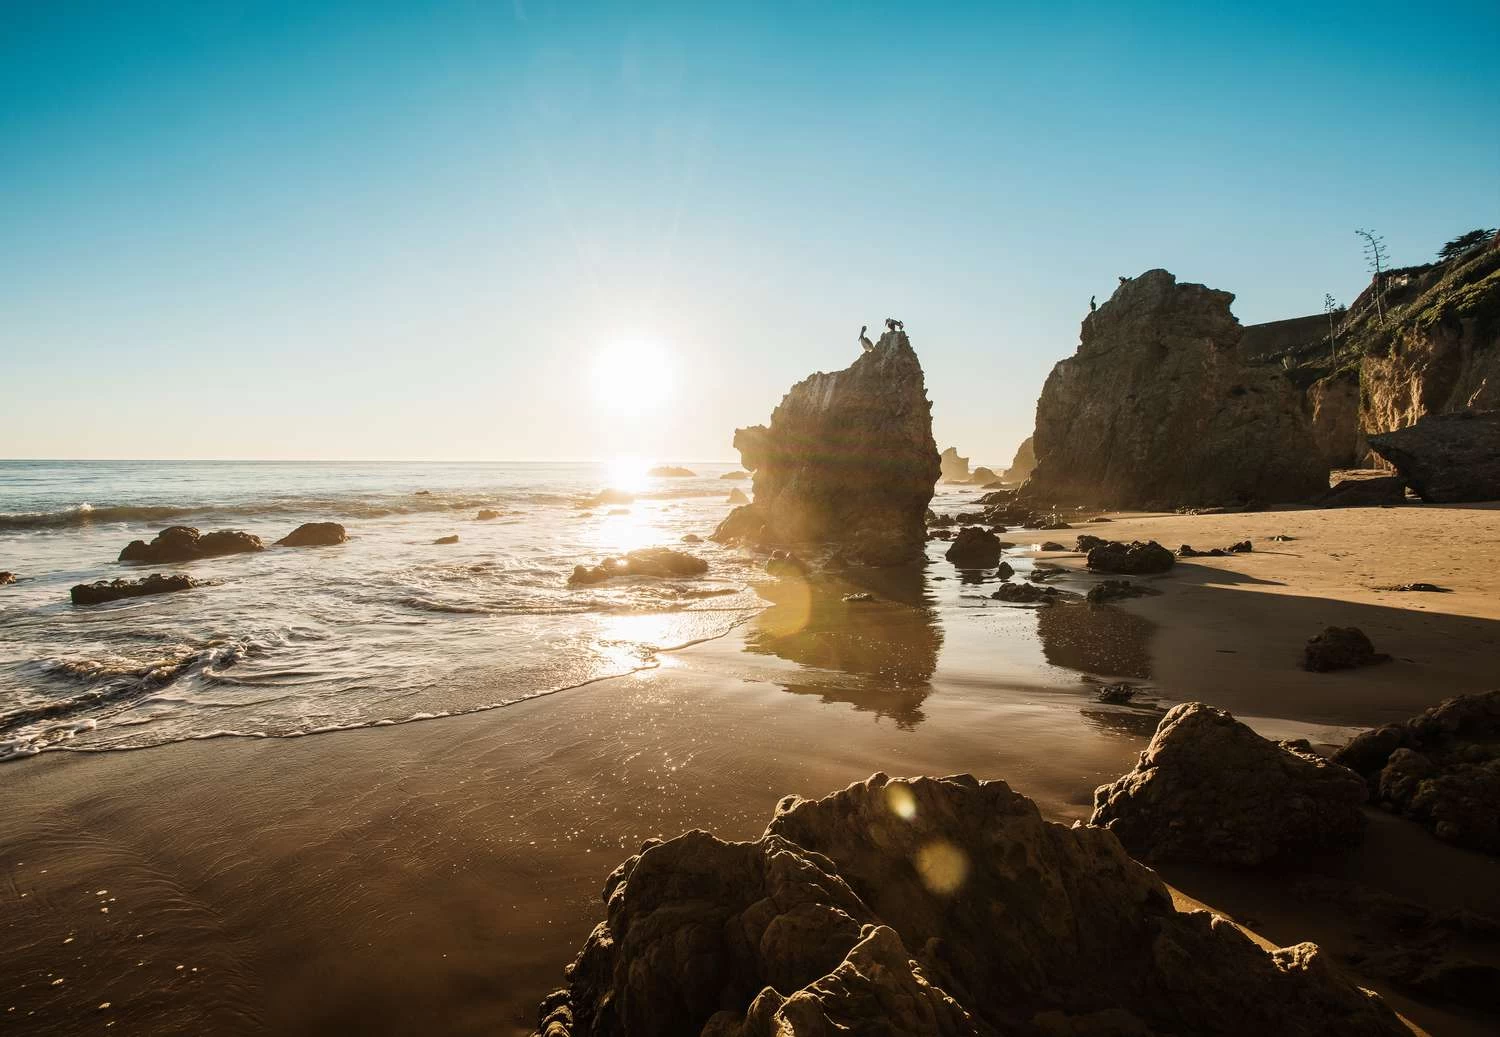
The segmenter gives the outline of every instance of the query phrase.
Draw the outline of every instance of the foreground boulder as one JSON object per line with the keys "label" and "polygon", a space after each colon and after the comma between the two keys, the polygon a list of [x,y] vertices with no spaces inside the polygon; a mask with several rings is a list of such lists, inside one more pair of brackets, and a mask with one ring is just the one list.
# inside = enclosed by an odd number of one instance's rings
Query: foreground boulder
{"label": "foreground boulder", "polygon": [[79,606],[94,605],[122,599],[160,594],[190,589],[203,584],[183,574],[166,575],[153,574],[140,580],[126,580],[100,581],[90,584],[75,585],[70,592],[72,604]]}
{"label": "foreground boulder", "polygon": [[1112,503],[1118,506],[1206,505],[1307,500],[1326,488],[1328,471],[1303,404],[1303,394],[1277,363],[1245,361],[1238,349],[1242,328],[1229,309],[1234,295],[1195,284],[1181,284],[1166,270],[1153,270],[1123,282],[1112,297],[1083,321],[1077,353],[1055,365],[1038,400],[1034,444],[1037,465],[1025,490],[1032,499],[1049,502]]}
{"label": "foreground boulder", "polygon": [[1390,655],[1377,652],[1369,638],[1358,627],[1329,627],[1308,641],[1304,650],[1303,669],[1313,672],[1324,672],[1361,667],[1389,661]]}
{"label": "foreground boulder", "polygon": [[242,531],[218,531],[202,535],[196,527],[172,526],[161,531],[149,544],[141,540],[133,541],[122,550],[118,558],[119,562],[135,562],[155,564],[181,562],[240,553],[251,553],[265,550],[259,537]]}
{"label": "foreground boulder", "polygon": [[1333,755],[1336,761],[1357,771],[1368,781],[1372,797],[1380,806],[1421,823],[1444,840],[1493,854],[1500,854],[1500,690],[1452,698],[1414,718],[1362,733]]}
{"label": "foreground boulder", "polygon": [[1348,478],[1340,481],[1313,500],[1314,506],[1325,508],[1342,507],[1364,507],[1394,505],[1405,503],[1406,480],[1401,475],[1364,478]]}
{"label": "foreground boulder", "polygon": [[992,531],[974,526],[960,528],[944,557],[959,569],[989,569],[998,566],[1001,556],[1001,540]]}
{"label": "foreground boulder", "polygon": [[925,540],[924,518],[940,469],[922,368],[904,332],[892,331],[844,371],[814,374],[793,387],[773,413],[769,425],[738,429],[733,440],[745,467],[753,472],[754,503],[732,511],[714,535],[716,540],[785,543],[826,542],[837,546],[849,560],[874,566],[921,562]]}
{"label": "foreground boulder", "polygon": [[275,543],[279,546],[298,547],[331,546],[344,543],[349,539],[346,530],[341,524],[334,522],[312,522],[303,524]]}
{"label": "foreground boulder", "polygon": [[1117,541],[1104,541],[1088,548],[1086,563],[1089,569],[1100,572],[1134,575],[1144,575],[1168,572],[1177,561],[1171,551],[1154,541],[1124,543]]}
{"label": "foreground boulder", "polygon": [[1252,866],[1292,852],[1343,847],[1361,839],[1366,823],[1361,807],[1367,797],[1363,779],[1351,770],[1315,755],[1303,743],[1271,742],[1225,712],[1200,703],[1185,703],[1168,711],[1134,769],[1111,784],[1096,789],[1091,825],[1109,828],[1136,858],[1153,862],[1174,860]]}
{"label": "foreground boulder", "polygon": [[1408,1032],[1381,1000],[1346,981],[1312,943],[1266,952],[1228,922],[1204,912],[1178,912],[1160,878],[1128,857],[1109,831],[1046,823],[1031,802],[1001,782],[962,777],[892,780],[880,774],[819,801],[785,798],[760,840],[727,844],[700,830],[646,846],[612,873],[602,889],[608,917],[593,931],[568,973],[568,985],[542,1002],[539,1032],[550,1037],[828,1037],[832,1035],[1140,1035],[1161,1034],[1394,1035]]}
{"label": "foreground boulder", "polygon": [[708,563],[702,559],[687,553],[661,547],[633,550],[622,558],[608,558],[594,567],[576,566],[568,581],[570,585],[587,585],[600,583],[616,577],[633,576],[637,577],[676,578],[699,576],[708,571]]}
{"label": "foreground boulder", "polygon": [[1424,501],[1439,503],[1475,502],[1500,499],[1500,409],[1427,415],[1411,426],[1369,437],[1370,448],[1394,466],[1400,475]]}

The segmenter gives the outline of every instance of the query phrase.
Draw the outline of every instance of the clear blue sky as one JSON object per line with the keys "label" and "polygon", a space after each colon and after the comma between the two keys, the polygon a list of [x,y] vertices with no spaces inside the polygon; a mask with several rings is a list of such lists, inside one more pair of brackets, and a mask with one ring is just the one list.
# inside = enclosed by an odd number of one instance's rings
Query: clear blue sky
{"label": "clear blue sky", "polygon": [[[1236,314],[1247,323],[1318,311],[1325,290],[1347,302],[1366,280],[1354,227],[1382,230],[1397,264],[1423,261],[1452,234],[1500,221],[1500,4],[1248,4],[1236,12],[1211,4],[666,3],[85,3],[0,1],[0,456],[579,458],[631,452],[664,458],[729,458],[733,427],[763,420],[793,380],[853,360],[859,324],[903,317],[926,369],[939,443],[1002,464],[1031,425],[1036,395],[1051,364],[1072,352],[1090,294],[1108,297],[1119,275],[1156,267],[1237,293]],[[657,343],[672,391],[639,416],[600,401],[593,358],[617,340]]]}

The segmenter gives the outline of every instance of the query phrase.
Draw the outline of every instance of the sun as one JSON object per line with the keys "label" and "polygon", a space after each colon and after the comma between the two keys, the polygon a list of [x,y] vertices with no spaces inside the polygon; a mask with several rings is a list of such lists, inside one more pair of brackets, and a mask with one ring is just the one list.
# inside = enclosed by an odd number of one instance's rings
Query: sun
{"label": "sun", "polygon": [[606,345],[596,355],[592,371],[597,400],[607,408],[621,414],[640,415],[659,408],[670,396],[673,386],[673,373],[670,355],[658,343],[641,340],[623,340]]}

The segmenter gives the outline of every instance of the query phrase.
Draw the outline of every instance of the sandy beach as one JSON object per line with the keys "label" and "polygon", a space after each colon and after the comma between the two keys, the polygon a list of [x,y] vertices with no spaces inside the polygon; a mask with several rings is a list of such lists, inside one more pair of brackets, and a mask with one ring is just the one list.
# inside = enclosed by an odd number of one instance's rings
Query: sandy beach
{"label": "sandy beach", "polygon": [[[963,587],[947,562],[929,563],[925,577],[823,587],[811,596],[768,583],[773,606],[725,637],[661,656],[657,668],[472,716],[300,738],[197,741],[125,753],[51,753],[5,766],[0,794],[0,869],[10,984],[0,1010],[16,1033],[71,1032],[113,1023],[119,1032],[529,1033],[536,1007],[603,912],[597,894],[604,876],[645,838],[704,827],[725,838],[754,838],[784,794],[820,795],[876,771],[1001,777],[1060,822],[1087,818],[1094,787],[1128,769],[1156,723],[1156,711],[1097,706],[1092,691],[1106,677],[1136,678],[1165,703],[1199,700],[1229,709],[1265,734],[1336,745],[1352,730],[1411,715],[1447,696],[1495,686],[1500,648],[1500,507],[1410,508],[1117,517],[1111,523],[1009,538],[1072,540],[1078,530],[1208,548],[1252,538],[1254,553],[1184,562],[1154,584],[1164,593],[1111,608],[1006,609]],[[1431,904],[1500,911],[1494,861],[1438,843],[1417,825],[1372,813],[1372,833],[1361,850],[1308,867]],[[1282,944],[1310,938],[1338,951],[1350,928],[1335,905],[1288,900],[1286,875],[1164,869],[1173,887]],[[1298,668],[1302,642],[1328,624],[1360,625],[1393,662],[1343,674],[1308,674]],[[1366,982],[1429,1033],[1485,1033],[1485,1021]],[[1400,594],[1376,589],[1420,579],[1451,588],[1447,594]],[[848,589],[870,589],[876,603],[843,603]],[[1046,553],[1040,559],[1077,567],[1080,555]]]}

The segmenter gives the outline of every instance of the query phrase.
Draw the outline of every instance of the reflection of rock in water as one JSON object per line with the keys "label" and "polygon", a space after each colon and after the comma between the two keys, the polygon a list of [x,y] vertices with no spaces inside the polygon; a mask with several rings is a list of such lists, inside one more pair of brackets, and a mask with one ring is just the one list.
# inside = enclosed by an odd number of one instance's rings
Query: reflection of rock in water
{"label": "reflection of rock in water", "polygon": [[1149,737],[1154,734],[1164,713],[1156,710],[1123,709],[1115,710],[1092,708],[1084,708],[1079,711],[1086,721],[1105,733],[1121,733],[1136,736]]}
{"label": "reflection of rock in water", "polygon": [[1038,630],[1046,660],[1054,665],[1104,676],[1147,678],[1151,676],[1148,646],[1154,625],[1144,618],[1123,610],[1105,607],[1064,606],[1038,610]]}
{"label": "reflection of rock in water", "polygon": [[920,706],[929,693],[943,637],[923,591],[921,573],[914,572],[902,578],[884,574],[874,582],[862,574],[857,586],[877,595],[872,602],[844,602],[848,586],[787,580],[761,591],[776,603],[759,616],[746,640],[746,651],[782,658],[828,674],[811,673],[781,686],[794,693],[820,695],[825,702],[851,703],[856,709],[892,717],[901,728],[913,727],[924,719]]}

